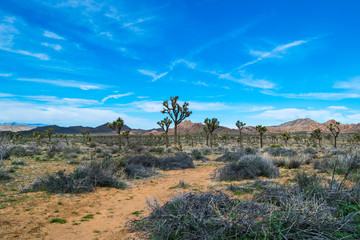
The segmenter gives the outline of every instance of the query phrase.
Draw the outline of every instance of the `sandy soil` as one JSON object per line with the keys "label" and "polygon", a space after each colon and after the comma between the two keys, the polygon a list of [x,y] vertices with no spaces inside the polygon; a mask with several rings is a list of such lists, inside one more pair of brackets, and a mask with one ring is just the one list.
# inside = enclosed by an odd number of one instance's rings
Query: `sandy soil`
{"label": "sandy soil", "polygon": [[[214,165],[203,165],[192,169],[167,171],[157,178],[133,182],[131,189],[121,190],[106,188],[98,188],[96,192],[78,195],[48,195],[45,193],[37,193],[19,194],[17,197],[17,203],[0,211],[0,239],[58,239],[121,239],[132,238],[133,234],[128,233],[125,227],[125,223],[130,219],[143,216],[148,214],[147,199],[151,200],[155,197],[162,203],[170,199],[170,197],[178,192],[190,190],[178,189],[180,188],[168,189],[177,185],[180,179],[191,185],[193,190],[198,190],[205,191],[222,185],[221,183],[212,181],[209,174],[217,167]],[[54,223],[49,223],[52,218],[66,219],[66,224]],[[93,218],[84,219],[83,217],[93,213]],[[133,213],[137,211],[140,212],[140,216]]]}
{"label": "sandy soil", "polygon": [[[146,216],[149,212],[146,200],[152,200],[155,196],[160,204],[166,202],[175,194],[179,192],[194,190],[194,191],[225,190],[227,185],[239,182],[218,182],[211,179],[210,174],[218,167],[219,163],[197,163],[196,169],[176,170],[163,172],[160,176],[151,179],[132,181],[132,188],[123,190],[108,188],[99,188],[94,192],[85,194],[73,195],[69,194],[63,195],[50,195],[43,192],[37,193],[15,194],[7,198],[8,206],[0,210],[0,239],[98,239],[133,239],[135,235],[127,231],[125,225],[128,220],[139,217]],[[310,165],[294,170],[280,169],[280,177],[274,180],[282,183],[291,178],[299,171],[313,172]],[[180,179],[192,186],[188,189],[171,188],[179,184]],[[68,222],[63,224],[50,222],[54,218],[64,219]],[[243,198],[252,198],[246,194],[239,197]],[[251,180],[240,181],[246,182]]]}

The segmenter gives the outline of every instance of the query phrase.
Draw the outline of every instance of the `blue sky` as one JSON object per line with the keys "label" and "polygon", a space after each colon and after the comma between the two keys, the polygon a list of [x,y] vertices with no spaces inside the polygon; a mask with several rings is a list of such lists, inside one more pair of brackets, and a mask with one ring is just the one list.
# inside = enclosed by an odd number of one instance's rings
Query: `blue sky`
{"label": "blue sky", "polygon": [[309,117],[322,123],[333,118],[343,123],[358,123],[360,118],[360,28],[359,1],[257,1],[246,1],[186,0],[182,1],[56,0],[0,0],[0,122],[15,122],[57,124],[63,126],[77,125],[96,126],[115,119],[120,116],[125,119],[125,123],[132,128],[153,128],[165,115],[160,113],[162,101],[176,95],[183,101],[187,101],[193,113],[189,119],[195,122],[203,122],[206,117],[217,117],[222,125],[234,128],[237,119],[251,125],[274,125],[290,120]]}

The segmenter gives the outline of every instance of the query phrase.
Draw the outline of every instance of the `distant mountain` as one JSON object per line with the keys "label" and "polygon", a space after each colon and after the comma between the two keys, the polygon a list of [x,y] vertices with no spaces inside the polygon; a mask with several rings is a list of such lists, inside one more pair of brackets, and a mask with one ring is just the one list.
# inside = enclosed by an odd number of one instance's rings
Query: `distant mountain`
{"label": "distant mountain", "polygon": [[[31,134],[36,131],[40,132],[44,132],[45,130],[49,128],[53,128],[54,130],[54,134],[58,133],[59,134],[80,134],[80,133],[85,130],[89,130],[91,134],[92,133],[104,134],[113,132],[113,130],[108,127],[107,123],[94,128],[92,127],[75,126],[65,127],[61,127],[56,125],[52,125],[41,127],[34,128],[30,130],[22,132],[25,134]],[[125,125],[124,125],[121,131],[130,130],[132,129]]]}
{"label": "distant mountain", "polygon": [[[54,133],[65,134],[80,134],[84,130],[88,130],[94,134],[108,134],[115,133],[112,129],[108,128],[107,123],[96,127],[85,127],[81,126],[61,127],[56,125],[35,127],[34,126],[24,125],[16,123],[12,123],[8,124],[0,124],[0,131],[21,131],[28,135],[36,131],[43,132],[49,128],[54,128]],[[309,118],[305,118],[303,119],[298,119],[275,126],[267,126],[268,131],[265,134],[278,134],[286,132],[293,133],[306,132],[310,132],[319,127],[324,132],[330,133],[327,127],[331,123],[335,123],[335,120],[330,120],[324,123],[317,122]],[[198,132],[203,132],[204,123],[194,123],[189,120],[184,120],[178,127],[178,132],[182,134],[188,132],[191,134]],[[163,133],[162,128],[156,128],[148,130],[140,129],[132,129],[124,124],[122,131],[130,130],[132,134],[148,134],[159,135]],[[351,133],[360,132],[360,123],[355,124],[340,124],[341,133]],[[238,134],[238,129],[233,129],[222,126],[216,130],[217,135],[226,133],[231,134]],[[243,134],[258,134],[254,126],[246,126],[243,130]],[[174,134],[174,128],[169,129],[169,134]]]}

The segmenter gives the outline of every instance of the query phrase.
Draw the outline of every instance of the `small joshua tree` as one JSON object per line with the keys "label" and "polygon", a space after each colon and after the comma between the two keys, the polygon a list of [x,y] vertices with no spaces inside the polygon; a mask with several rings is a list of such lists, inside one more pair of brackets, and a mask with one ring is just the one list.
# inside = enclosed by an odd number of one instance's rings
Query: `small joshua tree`
{"label": "small joshua tree", "polygon": [[263,136],[267,130],[267,129],[266,127],[261,125],[257,125],[256,128],[256,132],[257,130],[260,135],[260,146],[262,149],[263,145]]}
{"label": "small joshua tree", "polygon": [[311,132],[311,138],[319,140],[318,141],[320,149],[321,147],[321,142],[323,135],[321,129],[318,128],[314,130]]}
{"label": "small joshua tree", "polygon": [[239,130],[239,146],[240,150],[242,147],[242,140],[243,142],[242,131],[243,129],[246,124],[247,123],[245,123],[238,121],[237,120],[236,125]]}
{"label": "small joshua tree", "polygon": [[209,139],[210,133],[206,125],[205,127],[204,125],[203,130],[205,135],[206,141],[206,146],[209,146]]}
{"label": "small joshua tree", "polygon": [[181,122],[192,114],[192,111],[189,111],[188,106],[189,104],[186,102],[183,103],[183,106],[181,106],[177,103],[177,99],[178,100],[179,97],[177,96],[173,97],[169,97],[171,102],[169,106],[169,101],[167,100],[163,102],[163,110],[160,112],[169,114],[170,117],[174,123],[174,143],[176,146],[177,142],[177,128],[178,126]]}
{"label": "small joshua tree", "polygon": [[334,124],[330,123],[330,125],[326,127],[330,130],[330,131],[334,138],[334,148],[337,148],[337,138],[340,133],[340,122],[335,122]]}
{"label": "small joshua tree", "polygon": [[291,135],[288,133],[283,133],[281,136],[282,140],[284,141],[286,146],[288,146],[288,142],[291,138]]}
{"label": "small joshua tree", "polygon": [[164,130],[165,134],[166,144],[166,148],[168,148],[169,143],[168,138],[168,134],[169,126],[171,125],[172,121],[167,117],[162,120],[156,123]]}
{"label": "small joshua tree", "polygon": [[127,142],[127,146],[129,146],[129,140],[130,130],[126,130],[122,132],[122,136],[124,136],[125,137]]}
{"label": "small joshua tree", "polygon": [[124,124],[124,121],[119,117],[117,120],[112,122],[113,123],[108,123],[108,127],[111,129],[112,129],[117,132],[118,136],[118,141],[119,149],[121,149],[121,130]]}
{"label": "small joshua tree", "polygon": [[44,131],[46,136],[48,137],[50,143],[51,141],[51,140],[54,130],[53,128],[49,128]]}
{"label": "small joshua tree", "polygon": [[213,141],[213,133],[218,127],[219,129],[219,121],[215,118],[211,118],[213,119],[206,118],[204,122],[209,133],[210,137],[210,146],[212,149]]}

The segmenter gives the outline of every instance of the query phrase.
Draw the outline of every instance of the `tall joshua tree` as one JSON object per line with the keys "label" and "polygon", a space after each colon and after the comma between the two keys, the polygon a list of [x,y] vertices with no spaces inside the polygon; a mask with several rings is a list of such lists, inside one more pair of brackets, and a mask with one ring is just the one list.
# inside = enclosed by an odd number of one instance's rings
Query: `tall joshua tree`
{"label": "tall joshua tree", "polygon": [[213,141],[213,133],[218,127],[219,129],[219,121],[215,118],[211,118],[213,119],[206,118],[204,122],[209,133],[210,137],[210,146],[212,149]]}
{"label": "tall joshua tree", "polygon": [[335,122],[334,124],[330,123],[330,125],[326,127],[330,130],[330,131],[334,138],[334,148],[337,148],[337,138],[340,133],[340,122]]}
{"label": "tall joshua tree", "polygon": [[121,148],[121,130],[124,124],[124,121],[119,117],[117,120],[112,122],[113,123],[108,123],[108,127],[111,129],[112,129],[117,132],[118,136],[118,143],[120,150]]}
{"label": "tall joshua tree", "polygon": [[168,148],[169,143],[168,138],[168,134],[169,126],[171,125],[172,121],[172,120],[167,117],[162,120],[156,123],[164,130],[165,134],[166,144],[166,148]]}
{"label": "tall joshua tree", "polygon": [[170,102],[170,105],[168,100],[167,100],[163,102],[163,110],[160,112],[169,114],[170,117],[174,123],[174,143],[176,146],[177,142],[177,128],[180,123],[186,118],[190,116],[192,113],[192,111],[189,111],[188,107],[189,103],[185,102],[184,101],[183,106],[181,106],[177,103],[179,96],[174,96],[176,97],[170,97],[171,104]]}
{"label": "tall joshua tree", "polygon": [[263,145],[263,136],[267,130],[267,129],[266,127],[261,125],[257,125],[256,128],[256,132],[257,130],[260,135],[260,146],[262,149]]}
{"label": "tall joshua tree", "polygon": [[311,132],[311,138],[319,140],[318,141],[320,149],[321,147],[321,142],[323,135],[321,129],[318,128],[314,130]]}
{"label": "tall joshua tree", "polygon": [[239,146],[240,150],[242,147],[242,140],[243,142],[242,131],[243,129],[246,124],[247,123],[245,123],[238,121],[237,120],[236,125],[239,130]]}

